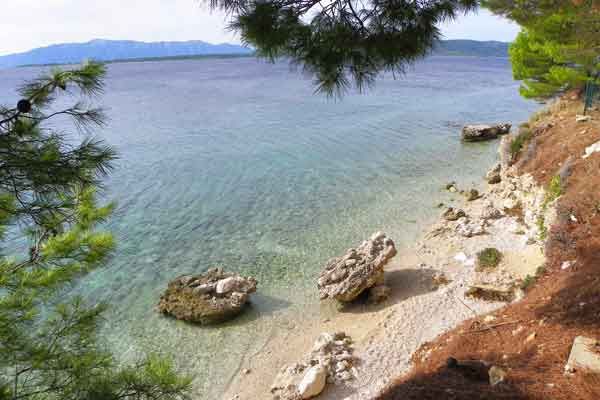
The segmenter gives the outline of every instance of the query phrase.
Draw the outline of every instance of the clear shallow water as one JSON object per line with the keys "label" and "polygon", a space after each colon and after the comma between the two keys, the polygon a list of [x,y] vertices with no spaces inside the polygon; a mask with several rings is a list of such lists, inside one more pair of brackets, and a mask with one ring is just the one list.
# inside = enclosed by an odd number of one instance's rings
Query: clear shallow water
{"label": "clear shallow water", "polygon": [[[451,179],[465,185],[479,185],[483,175],[496,156],[496,143],[464,145],[459,142],[460,127],[467,122],[522,122],[538,106],[520,99],[507,60],[452,57],[429,58],[401,79],[383,78],[368,95],[349,94],[339,103],[313,94],[311,82],[282,64],[273,65],[250,59],[205,60],[110,64],[106,93],[101,102],[108,107],[111,123],[101,136],[118,149],[121,156],[115,172],[107,182],[107,197],[118,202],[119,208],[109,225],[118,238],[119,251],[107,267],[88,276],[74,290],[92,301],[109,301],[112,306],[102,335],[124,359],[134,358],[140,351],[156,351],[174,355],[179,367],[195,377],[195,390],[201,398],[218,399],[242,360],[262,347],[266,340],[289,328],[289,322],[299,318],[318,318],[319,310],[315,284],[319,268],[330,258],[351,247],[376,230],[385,230],[401,246],[410,244],[439,211],[435,206],[446,195],[439,189]],[[196,327],[159,316],[153,308],[169,280],[183,273],[198,273],[216,264],[257,277],[260,285],[251,310],[233,322],[214,328]],[[12,90],[22,79],[34,76],[40,69],[28,68],[0,71],[1,99],[13,101]]]}

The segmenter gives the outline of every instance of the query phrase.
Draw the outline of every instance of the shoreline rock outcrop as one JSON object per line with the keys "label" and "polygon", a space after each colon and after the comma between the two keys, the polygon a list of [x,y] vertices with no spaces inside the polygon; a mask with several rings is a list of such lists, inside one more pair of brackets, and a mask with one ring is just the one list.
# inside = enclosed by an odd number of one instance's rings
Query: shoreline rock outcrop
{"label": "shoreline rock outcrop", "polygon": [[343,332],[330,333],[324,332],[316,340],[311,351],[301,362],[283,367],[276,377],[271,387],[271,392],[275,400],[293,400],[308,399],[317,396],[324,390],[327,383],[338,384],[352,380],[356,377],[356,370],[354,366],[356,359],[353,355],[352,340]]}
{"label": "shoreline rock outcrop", "polygon": [[396,253],[395,243],[382,232],[377,232],[355,249],[349,249],[344,256],[334,258],[328,261],[318,280],[319,295],[321,300],[329,298],[335,299],[341,302],[349,302],[357,298],[362,292],[375,286],[383,284],[384,278],[384,267],[387,263]]}
{"label": "shoreline rock outcrop", "polygon": [[161,296],[157,307],[160,312],[174,317],[181,320],[202,324],[211,324],[225,321],[238,315],[249,301],[250,294],[256,292],[257,280],[251,277],[243,277],[237,274],[225,272],[220,268],[212,268],[202,274],[196,275],[183,275],[170,282],[167,289]]}
{"label": "shoreline rock outcrop", "polygon": [[511,124],[505,123],[504,124],[488,125],[467,125],[462,129],[461,138],[463,141],[470,142],[490,140],[498,138],[501,135],[505,135],[509,133],[511,128]]}

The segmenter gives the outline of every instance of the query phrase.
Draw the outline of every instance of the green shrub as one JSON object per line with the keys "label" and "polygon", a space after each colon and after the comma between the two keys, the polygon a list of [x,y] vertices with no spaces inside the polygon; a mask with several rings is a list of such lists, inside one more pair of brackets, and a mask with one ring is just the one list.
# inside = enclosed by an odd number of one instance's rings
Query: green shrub
{"label": "green shrub", "polygon": [[528,275],[527,275],[522,282],[520,286],[520,287],[522,290],[526,290],[532,286],[536,281],[537,280],[536,277]]}
{"label": "green shrub", "polygon": [[536,283],[540,276],[542,276],[546,269],[545,265],[540,265],[536,270],[535,276],[527,275],[521,283],[520,288],[524,290],[526,290],[530,288],[534,283]]}
{"label": "green shrub", "polygon": [[538,228],[539,234],[539,238],[542,242],[543,241],[547,238],[547,227],[545,226],[544,217],[541,213],[537,218],[536,223]]}
{"label": "green shrub", "polygon": [[510,152],[513,159],[517,156],[522,149],[525,143],[531,139],[533,135],[532,131],[527,127],[521,127],[518,134],[512,141],[510,145]]}
{"label": "green shrub", "polygon": [[481,271],[481,270],[492,269],[498,266],[502,259],[502,253],[495,248],[486,248],[477,253],[477,269]]}
{"label": "green shrub", "polygon": [[546,205],[552,202],[558,198],[562,193],[562,184],[560,176],[556,174],[551,180],[549,184],[546,192],[546,196],[545,201]]}
{"label": "green shrub", "polygon": [[545,240],[547,237],[548,230],[544,222],[544,214],[546,210],[548,205],[554,201],[563,194],[562,184],[560,176],[556,174],[551,180],[547,188],[545,195],[544,201],[541,208],[541,213],[538,215],[536,223],[539,231],[539,236],[540,240]]}

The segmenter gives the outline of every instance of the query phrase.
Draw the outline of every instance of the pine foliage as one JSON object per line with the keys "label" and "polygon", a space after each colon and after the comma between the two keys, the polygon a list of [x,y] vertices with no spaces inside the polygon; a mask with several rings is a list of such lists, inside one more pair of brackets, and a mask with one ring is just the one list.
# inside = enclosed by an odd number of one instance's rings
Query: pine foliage
{"label": "pine foliage", "polygon": [[600,2],[593,0],[568,1],[564,0],[550,0],[535,2],[524,0],[487,0],[482,3],[497,14],[510,18],[522,26],[522,30],[510,49],[510,54],[514,77],[523,81],[520,94],[529,98],[547,98],[566,90],[582,88],[587,82],[594,81],[600,68]]}
{"label": "pine foliage", "polygon": [[[71,70],[55,70],[22,86],[19,91],[22,98],[15,107],[0,107],[0,240],[2,244],[0,258],[0,399],[12,400],[23,399],[49,400],[186,399],[190,381],[176,375],[170,363],[153,355],[133,366],[122,366],[99,344],[96,336],[106,304],[88,305],[80,297],[66,301],[60,296],[62,289],[87,272],[102,265],[110,257],[115,245],[112,235],[102,230],[101,225],[111,213],[113,204],[97,205],[96,192],[101,180],[111,169],[117,153],[107,145],[91,136],[92,128],[104,125],[105,117],[101,109],[85,105],[103,91],[104,65],[88,63]],[[67,117],[85,137],[70,136],[49,127],[48,120]],[[79,97],[83,100],[68,108],[54,109],[55,99],[66,94]],[[13,243],[27,242],[26,249],[19,252],[19,246]]]}
{"label": "pine foliage", "polygon": [[372,86],[376,77],[382,71],[403,72],[407,66],[428,53],[440,37],[439,24],[476,8],[478,2],[474,0],[438,0],[418,1],[396,0],[335,0],[324,2],[312,0],[211,0],[210,4],[231,14],[233,18],[230,28],[239,33],[245,43],[256,48],[259,55],[271,60],[285,57],[315,79],[316,91],[332,95],[340,95],[350,87],[354,86],[360,90]]}

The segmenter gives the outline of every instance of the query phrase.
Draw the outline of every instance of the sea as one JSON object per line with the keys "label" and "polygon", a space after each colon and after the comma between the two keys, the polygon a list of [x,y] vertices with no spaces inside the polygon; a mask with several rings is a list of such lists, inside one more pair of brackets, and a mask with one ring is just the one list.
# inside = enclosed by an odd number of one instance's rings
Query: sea
{"label": "sea", "polygon": [[[104,228],[114,232],[119,247],[106,266],[89,274],[68,289],[68,295],[80,295],[90,303],[103,301],[109,304],[100,337],[121,361],[133,362],[146,353],[157,353],[172,357],[178,369],[193,377],[195,398],[220,399],[245,357],[256,352],[298,320],[317,322],[324,312],[336,312],[320,307],[316,286],[317,275],[326,262],[379,230],[389,234],[402,254],[441,213],[438,203],[450,201],[443,186],[453,180],[462,188],[481,187],[484,174],[497,159],[497,142],[461,144],[461,126],[474,123],[524,122],[540,105],[519,97],[519,83],[513,80],[508,59],[449,56],[436,56],[416,63],[403,75],[383,74],[372,88],[363,93],[351,90],[339,99],[316,94],[313,79],[283,62],[271,63],[250,57],[117,63],[108,65],[105,94],[93,101],[105,106],[110,122],[94,134],[118,150],[119,158],[112,173],[103,183],[102,199],[116,202],[118,208]],[[255,277],[260,283],[247,312],[232,321],[216,326],[196,326],[159,315],[155,307],[169,280],[183,274],[198,274],[213,266]],[[0,101],[8,106],[17,101],[16,86],[48,70],[48,66],[0,70]],[[75,140],[88,134],[60,124],[59,129],[72,133]],[[66,97],[64,104],[77,99]]]}

